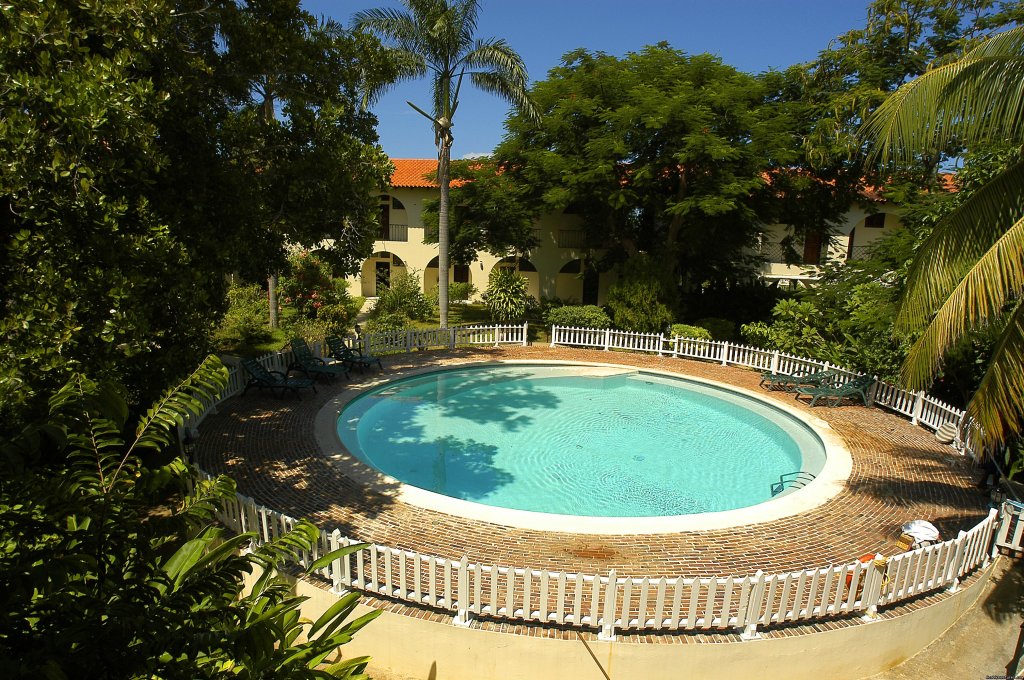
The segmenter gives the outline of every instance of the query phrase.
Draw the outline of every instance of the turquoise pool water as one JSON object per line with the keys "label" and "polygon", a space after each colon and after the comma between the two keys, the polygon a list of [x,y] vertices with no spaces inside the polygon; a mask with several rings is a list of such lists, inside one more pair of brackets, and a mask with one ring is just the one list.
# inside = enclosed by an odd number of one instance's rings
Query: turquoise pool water
{"label": "turquoise pool water", "polygon": [[694,514],[743,508],[769,500],[779,476],[801,470],[817,473],[824,464],[824,449],[818,437],[798,419],[755,398],[699,382],[610,367],[532,365],[502,365],[442,370],[392,382],[370,391],[350,402],[338,416],[338,435],[348,450],[367,464],[404,483],[456,498],[499,507],[578,516],[639,517]]}

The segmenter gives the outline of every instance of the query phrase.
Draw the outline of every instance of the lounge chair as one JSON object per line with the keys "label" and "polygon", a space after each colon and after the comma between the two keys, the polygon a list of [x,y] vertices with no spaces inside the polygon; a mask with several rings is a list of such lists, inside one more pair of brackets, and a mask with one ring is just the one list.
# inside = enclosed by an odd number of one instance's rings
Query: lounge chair
{"label": "lounge chair", "polygon": [[309,377],[315,378],[322,376],[332,381],[336,377],[343,376],[345,380],[349,378],[349,372],[347,367],[340,363],[328,363],[322,359],[314,356],[304,338],[295,338],[290,341],[290,345],[293,356],[293,360],[289,367],[289,371],[294,368],[303,372]]}
{"label": "lounge chair", "polygon": [[251,378],[243,391],[243,396],[252,386],[260,389],[281,390],[281,396],[287,391],[293,391],[299,396],[298,390],[304,388],[312,388],[316,392],[314,381],[310,378],[292,377],[278,371],[270,371],[253,358],[242,358],[241,364]]}
{"label": "lounge chair", "polygon": [[838,373],[834,368],[810,373],[793,373],[795,374],[762,372],[759,386],[767,384],[769,390],[779,388],[785,391],[802,386],[818,387],[830,383],[837,377]]}
{"label": "lounge chair", "polygon": [[861,399],[865,406],[869,406],[868,393],[876,381],[870,375],[862,375],[845,384],[810,386],[797,386],[796,391],[796,397],[799,401],[801,396],[812,396],[809,406],[814,406],[819,399],[832,400],[831,407],[837,406],[843,399],[857,397]]}
{"label": "lounge chair", "polygon": [[328,336],[325,341],[329,349],[329,356],[340,361],[349,368],[357,368],[362,372],[376,364],[379,370],[384,370],[380,358],[372,355],[365,355],[355,348],[348,347],[340,337],[334,336]]}

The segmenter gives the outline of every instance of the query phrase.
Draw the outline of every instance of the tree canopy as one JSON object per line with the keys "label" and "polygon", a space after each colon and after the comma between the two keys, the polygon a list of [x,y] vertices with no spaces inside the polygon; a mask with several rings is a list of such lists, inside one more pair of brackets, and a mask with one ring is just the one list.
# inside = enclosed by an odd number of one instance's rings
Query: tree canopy
{"label": "tree canopy", "polygon": [[[71,370],[126,382],[134,403],[142,403],[198,362],[208,349],[211,329],[224,307],[227,273],[264,274],[284,257],[286,242],[314,246],[332,238],[339,268],[352,270],[370,250],[375,223],[372,190],[385,184],[390,165],[376,144],[373,116],[359,108],[358,95],[367,76],[384,77],[389,69],[371,39],[318,23],[293,0],[176,0],[112,0],[99,5],[62,1],[8,5],[0,15],[0,140],[2,227],[0,278],[5,308],[0,324],[0,408],[6,427],[44,406],[43,394],[62,385]],[[272,80],[283,117],[273,125],[255,124]],[[267,62],[287,52],[288,64]],[[273,36],[273,50],[261,48]]]}

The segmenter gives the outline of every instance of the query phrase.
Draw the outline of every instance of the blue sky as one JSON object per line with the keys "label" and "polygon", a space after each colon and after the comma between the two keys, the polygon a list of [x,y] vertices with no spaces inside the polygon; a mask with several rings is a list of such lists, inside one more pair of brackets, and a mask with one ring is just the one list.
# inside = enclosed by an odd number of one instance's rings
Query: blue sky
{"label": "blue sky", "polygon": [[[868,0],[642,0],[481,0],[477,36],[504,38],[524,59],[532,81],[543,80],[549,69],[558,65],[563,54],[580,47],[619,56],[662,41],[691,54],[706,52],[719,55],[725,63],[753,73],[813,60],[837,35],[864,25]],[[404,103],[408,100],[427,110],[429,103],[429,82],[426,78],[396,86],[373,109],[379,119],[380,143],[389,155],[396,158],[433,158],[436,154],[430,123]],[[502,138],[508,108],[504,100],[464,87],[461,105],[455,117],[453,158],[489,153]],[[352,14],[361,9],[400,5],[388,0],[301,0],[304,7],[316,16],[327,15],[350,27]]]}

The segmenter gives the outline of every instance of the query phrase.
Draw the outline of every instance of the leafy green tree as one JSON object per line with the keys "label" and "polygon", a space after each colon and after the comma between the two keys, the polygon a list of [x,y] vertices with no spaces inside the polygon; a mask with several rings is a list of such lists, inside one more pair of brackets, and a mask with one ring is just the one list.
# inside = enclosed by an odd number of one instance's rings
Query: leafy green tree
{"label": "leafy green tree", "polygon": [[[45,410],[45,396],[77,371],[127,384],[133,405],[145,404],[208,352],[213,328],[226,306],[227,274],[237,272],[254,281],[283,260],[285,241],[312,244],[331,237],[343,266],[370,252],[374,212],[372,193],[387,177],[387,162],[377,147],[372,116],[358,109],[356,90],[364,73],[383,77],[387,62],[376,57],[369,36],[349,36],[322,30],[290,0],[237,3],[232,0],[113,0],[96,4],[57,0],[43,3],[5,3],[0,14],[0,118],[0,282],[5,304],[0,330],[0,430],[10,432]],[[295,102],[282,96],[274,100],[288,121],[266,126],[252,105],[254,73],[260,73],[256,42],[270,36],[297,48],[286,80],[322,88]]]}
{"label": "leafy green tree", "polygon": [[[260,227],[276,235],[276,240],[315,249],[327,239],[333,245],[320,249],[336,271],[355,272],[372,248],[378,217],[372,193],[387,186],[392,167],[380,148],[376,145],[375,118],[355,105],[366,76],[379,64],[368,62],[370,52],[360,42],[369,38],[349,35],[335,21],[318,22],[300,7],[299,0],[247,0],[226,14],[222,29],[227,47],[224,57],[225,68],[234,75],[233,110],[229,128],[232,143],[241,150],[234,159],[244,170],[252,188],[252,206]],[[271,275],[271,326],[276,327],[276,285]],[[374,82],[391,73],[380,63],[386,74],[374,73]]]}
{"label": "leafy green tree", "polygon": [[[11,678],[47,677],[188,678],[227,677],[361,677],[366,658],[339,660],[332,655],[378,612],[345,622],[359,600],[355,593],[342,598],[315,622],[299,618],[301,601],[278,571],[310,549],[320,533],[310,522],[299,522],[293,531],[247,552],[253,534],[232,535],[214,524],[214,510],[235,492],[228,478],[194,481],[194,470],[173,453],[176,427],[226,387],[226,369],[212,357],[149,409],[132,431],[125,428],[128,410],[121,388],[76,376],[50,398],[50,415],[3,445],[0,458],[0,607],[0,665]],[[308,565],[310,572],[352,551],[348,547]],[[261,570],[250,589],[243,592],[245,576]]]}
{"label": "leafy green tree", "polygon": [[[936,226],[913,263],[897,326],[908,331],[923,331],[907,359],[901,376],[912,389],[928,386],[949,349],[973,330],[991,325],[1005,315],[1005,324],[979,388],[968,405],[968,412],[982,427],[986,442],[998,442],[1022,431],[1024,379],[1024,312],[1019,303],[1024,287],[1024,162],[1018,158]],[[1014,28],[985,41],[958,60],[932,70],[902,87],[868,122],[864,134],[876,142],[880,161],[915,162],[921,155],[941,153],[955,141],[969,148],[1002,140],[1020,145],[1024,140],[1024,117],[1019,92],[1024,83],[1024,28]]]}
{"label": "leafy green tree", "polygon": [[[374,9],[357,12],[353,21],[357,29],[375,33],[391,46],[402,69],[397,80],[419,78],[429,74],[432,81],[432,101],[429,113],[409,103],[430,121],[434,131],[439,158],[437,177],[440,190],[438,217],[440,326],[448,326],[449,229],[450,154],[454,139],[452,129],[463,81],[467,76],[472,84],[513,104],[523,116],[536,121],[537,113],[527,93],[528,75],[522,59],[504,40],[493,38],[479,39],[474,36],[479,8],[478,0],[402,0],[407,11],[391,9]],[[370,92],[371,99],[382,91],[382,87]]]}
{"label": "leafy green tree", "polygon": [[[656,253],[684,295],[698,292],[709,280],[738,280],[750,275],[756,262],[745,253],[759,234],[766,199],[765,173],[774,165],[792,162],[797,156],[785,111],[765,104],[770,91],[760,79],[736,71],[711,55],[690,56],[663,43],[619,58],[580,50],[565,55],[562,65],[533,87],[532,95],[543,115],[539,127],[521,115],[509,118],[509,135],[496,150],[494,158],[504,182],[514,182],[528,192],[523,199],[536,214],[561,213],[578,217],[586,248],[608,251],[603,268],[646,253]],[[663,300],[671,308],[677,303]]]}

